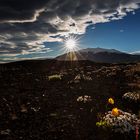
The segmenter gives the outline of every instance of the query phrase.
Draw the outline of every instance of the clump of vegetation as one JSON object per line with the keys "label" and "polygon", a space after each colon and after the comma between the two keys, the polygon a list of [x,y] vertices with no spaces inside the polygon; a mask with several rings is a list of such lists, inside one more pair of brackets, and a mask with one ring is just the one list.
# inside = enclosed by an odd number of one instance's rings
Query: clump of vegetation
{"label": "clump of vegetation", "polygon": [[48,76],[49,81],[62,80],[62,79],[61,75],[55,74],[56,75],[52,75]]}
{"label": "clump of vegetation", "polygon": [[85,95],[84,96],[80,96],[77,98],[77,102],[83,102],[84,103],[92,101],[92,100],[91,96]]}
{"label": "clump of vegetation", "polygon": [[131,131],[134,131],[136,126],[136,125],[140,125],[140,121],[136,116],[135,114],[131,114],[127,112],[125,112],[119,109],[115,108],[113,108],[112,111],[108,111],[102,119],[101,121],[96,123],[97,126],[100,127],[109,127],[113,130],[111,131],[117,132],[124,133],[128,132],[127,133]]}
{"label": "clump of vegetation", "polygon": [[[126,133],[130,133],[128,132],[132,131],[134,132],[136,128],[136,126],[140,126],[140,118],[139,120],[135,114],[132,114],[121,110],[116,107],[111,110],[112,111],[107,111],[104,116],[100,118],[100,121],[96,123],[96,126],[104,128],[108,128],[113,131],[116,132],[123,133],[121,134]],[[114,105],[114,103],[115,103],[113,98],[109,98],[108,100],[108,104],[110,104]],[[125,96],[131,95],[130,97],[132,98],[136,100],[137,98],[132,96],[132,93],[127,94],[129,93],[125,94]],[[125,98],[129,98],[129,97],[125,97]]]}
{"label": "clump of vegetation", "polygon": [[128,92],[124,94],[123,97],[125,99],[126,99],[137,102],[138,101],[140,101],[140,93],[132,92]]}
{"label": "clump of vegetation", "polygon": [[80,80],[91,81],[92,79],[90,75],[80,74],[76,75],[76,76],[74,80]]}
{"label": "clump of vegetation", "polygon": [[112,109],[112,111],[108,111],[104,117],[103,116],[103,121],[106,121],[112,129],[114,132],[118,132],[123,133],[133,131],[134,131],[137,123],[138,125],[140,120],[136,117],[136,115],[135,114],[131,114],[127,112],[121,111],[123,110],[118,109],[117,113],[114,114]]}

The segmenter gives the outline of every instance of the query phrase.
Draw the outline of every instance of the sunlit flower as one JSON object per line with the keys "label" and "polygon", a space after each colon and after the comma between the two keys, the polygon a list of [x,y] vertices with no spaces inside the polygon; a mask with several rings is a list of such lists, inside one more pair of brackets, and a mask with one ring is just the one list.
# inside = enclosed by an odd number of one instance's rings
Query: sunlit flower
{"label": "sunlit flower", "polygon": [[116,116],[120,116],[118,115],[120,114],[118,108],[113,108],[112,111],[112,115]]}
{"label": "sunlit flower", "polygon": [[114,99],[113,98],[109,98],[108,101],[109,104],[114,104]]}

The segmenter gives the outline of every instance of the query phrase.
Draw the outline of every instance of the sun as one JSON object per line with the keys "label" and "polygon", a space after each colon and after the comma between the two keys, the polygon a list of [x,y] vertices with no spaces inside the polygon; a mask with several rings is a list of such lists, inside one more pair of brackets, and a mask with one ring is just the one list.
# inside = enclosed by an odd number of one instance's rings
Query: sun
{"label": "sun", "polygon": [[67,49],[72,50],[76,47],[76,40],[72,39],[68,39],[67,41],[66,39],[65,45]]}
{"label": "sun", "polygon": [[79,51],[80,49],[80,37],[75,35],[68,35],[70,36],[65,36],[65,38],[63,38],[62,52],[66,54],[66,56],[65,60],[68,60],[73,61],[78,60],[78,56],[77,58],[78,55],[82,57]]}
{"label": "sun", "polygon": [[67,38],[64,40],[64,46],[65,48],[68,52],[77,50],[78,46],[78,39],[75,37],[71,36]]}

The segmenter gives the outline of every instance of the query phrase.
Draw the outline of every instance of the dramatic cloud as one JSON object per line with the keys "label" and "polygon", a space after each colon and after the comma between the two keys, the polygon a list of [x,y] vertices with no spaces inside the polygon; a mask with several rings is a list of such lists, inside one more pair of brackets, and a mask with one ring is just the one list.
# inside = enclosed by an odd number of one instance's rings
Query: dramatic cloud
{"label": "dramatic cloud", "polygon": [[27,54],[40,52],[41,53],[47,52],[49,50],[43,44],[43,42],[49,42],[62,41],[61,38],[70,34],[84,34],[88,25],[92,24],[108,22],[121,19],[125,16],[130,12],[134,13],[134,10],[139,8],[140,0],[1,0],[0,3],[0,59],[2,59],[4,55],[7,56],[14,56]]}

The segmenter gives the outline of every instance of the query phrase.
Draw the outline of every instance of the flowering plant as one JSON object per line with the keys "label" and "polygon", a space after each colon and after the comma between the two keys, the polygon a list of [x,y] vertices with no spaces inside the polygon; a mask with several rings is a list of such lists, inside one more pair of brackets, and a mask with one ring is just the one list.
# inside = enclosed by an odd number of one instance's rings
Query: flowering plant
{"label": "flowering plant", "polygon": [[109,104],[114,104],[114,99],[113,98],[109,98],[108,101]]}
{"label": "flowering plant", "polygon": [[135,130],[136,124],[139,125],[140,125],[140,121],[136,116],[135,114],[131,114],[127,112],[125,112],[119,109],[115,108],[113,109],[111,110],[113,111],[108,111],[102,119],[102,123],[103,122],[105,121],[106,123],[105,125],[113,129],[112,130],[112,131],[117,132],[124,133],[128,132],[133,131]]}

